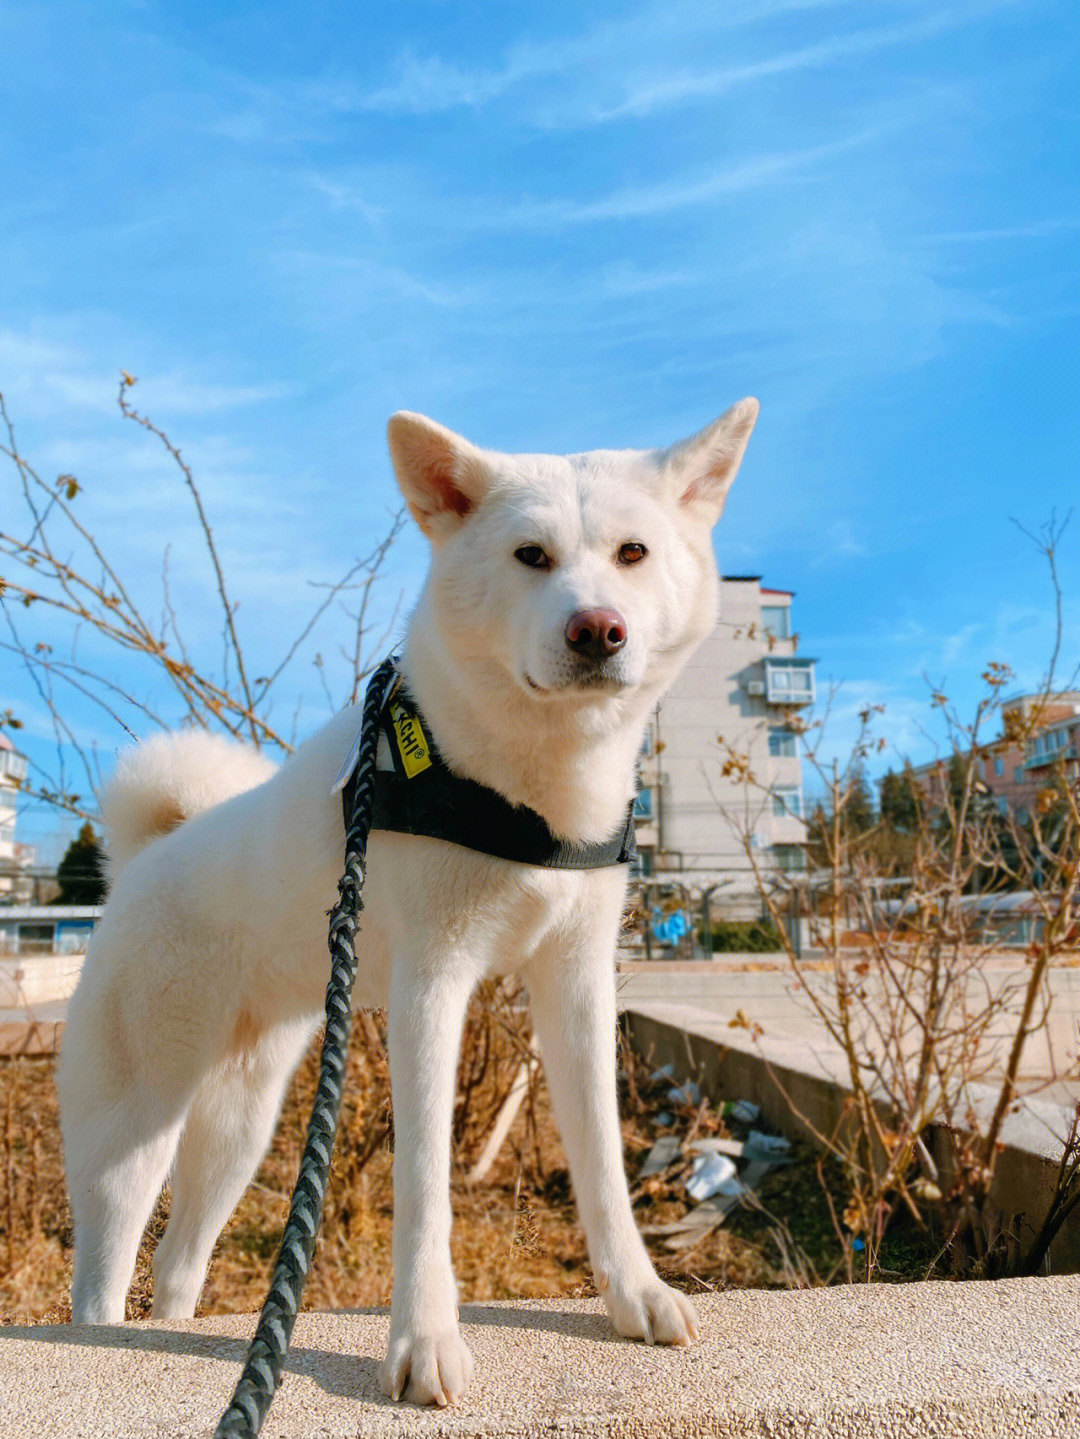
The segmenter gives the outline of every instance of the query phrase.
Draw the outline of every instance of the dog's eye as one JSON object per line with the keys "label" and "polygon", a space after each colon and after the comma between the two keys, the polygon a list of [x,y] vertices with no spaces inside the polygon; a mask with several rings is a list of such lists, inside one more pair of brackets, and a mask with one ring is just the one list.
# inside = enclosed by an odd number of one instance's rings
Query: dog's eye
{"label": "dog's eye", "polygon": [[536,545],[524,545],[514,551],[514,556],[523,564],[531,568],[542,569],[550,568],[550,562],[549,558],[542,548]]}
{"label": "dog's eye", "polygon": [[647,548],[640,542],[634,541],[621,544],[618,553],[618,559],[621,564],[635,564],[641,561],[647,555]]}

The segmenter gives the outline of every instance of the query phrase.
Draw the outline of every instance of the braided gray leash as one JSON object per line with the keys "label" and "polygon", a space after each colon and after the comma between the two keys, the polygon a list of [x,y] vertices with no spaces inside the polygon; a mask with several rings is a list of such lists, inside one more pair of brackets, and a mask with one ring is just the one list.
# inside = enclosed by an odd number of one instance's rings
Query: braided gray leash
{"label": "braided gray leash", "polygon": [[353,941],[362,905],[367,843],[371,825],[379,718],[397,672],[392,659],[385,660],[373,674],[366,689],[353,806],[346,839],[345,871],[338,885],[340,899],[330,914],[329,942],[332,964],[326,995],[326,1021],[319,1080],[299,1172],[268,1295],[235,1393],[215,1432],[214,1439],[255,1439],[268,1411],[281,1376],[302,1292],[312,1259],[323,1206],[344,1083],[348,1041],[352,1023],[351,994],[357,973]]}

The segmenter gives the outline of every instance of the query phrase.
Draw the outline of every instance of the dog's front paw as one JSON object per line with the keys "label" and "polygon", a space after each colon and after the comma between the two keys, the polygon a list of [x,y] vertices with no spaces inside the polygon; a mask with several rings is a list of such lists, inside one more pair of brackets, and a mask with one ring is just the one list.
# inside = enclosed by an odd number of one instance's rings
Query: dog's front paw
{"label": "dog's front paw", "polygon": [[444,1407],[457,1401],[470,1383],[473,1373],[473,1359],[454,1323],[438,1332],[406,1331],[391,1334],[386,1360],[380,1368],[380,1384],[384,1393],[394,1400],[404,1399],[417,1404]]}
{"label": "dog's front paw", "polygon": [[642,1339],[648,1344],[689,1345],[699,1337],[699,1321],[695,1308],[685,1295],[662,1282],[653,1274],[648,1280],[636,1286],[617,1287],[614,1281],[603,1295],[613,1325],[617,1332],[625,1337]]}

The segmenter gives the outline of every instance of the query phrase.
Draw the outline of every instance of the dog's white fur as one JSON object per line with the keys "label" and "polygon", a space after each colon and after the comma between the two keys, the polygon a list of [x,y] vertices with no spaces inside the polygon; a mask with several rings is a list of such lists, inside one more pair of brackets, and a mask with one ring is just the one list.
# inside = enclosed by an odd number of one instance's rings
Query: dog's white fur
{"label": "dog's white fur", "polygon": [[[113,887],[71,1006],[59,1073],[66,1165],[77,1240],[72,1302],[76,1322],[119,1322],[146,1218],[171,1168],[172,1216],[154,1257],[154,1315],[175,1318],[193,1314],[213,1244],[268,1144],[285,1085],[319,1017],[327,970],[325,913],[334,896],[344,848],[340,805],[330,786],[360,722],[358,709],[345,710],[279,769],[245,747],[194,733],[156,739],[124,760],[103,801],[112,844]],[[484,451],[421,416],[398,414],[389,423],[390,450],[401,489],[433,548],[430,575],[408,630],[401,668],[440,749],[453,768],[540,812],[562,837],[601,840],[623,823],[647,715],[716,620],[718,583],[710,535],[756,419],[757,401],[745,400],[693,439],[665,451],[514,457]],[[525,980],[597,1282],[617,1331],[653,1342],[687,1344],[697,1333],[692,1305],[657,1279],[633,1221],[623,1170],[616,1104],[614,948],[626,891],[626,867],[579,872],[530,868],[427,838],[375,832],[370,845],[355,1003],[387,1006],[395,1120],[394,1293],[383,1389],[422,1403],[452,1403],[468,1384],[473,1364],[459,1333],[450,1251],[449,1144],[457,1054],[467,1000],[480,978],[517,972]],[[625,618],[627,642],[615,652],[589,661],[564,636],[570,616],[603,607]],[[542,549],[547,565],[535,568],[514,553],[527,546]]]}

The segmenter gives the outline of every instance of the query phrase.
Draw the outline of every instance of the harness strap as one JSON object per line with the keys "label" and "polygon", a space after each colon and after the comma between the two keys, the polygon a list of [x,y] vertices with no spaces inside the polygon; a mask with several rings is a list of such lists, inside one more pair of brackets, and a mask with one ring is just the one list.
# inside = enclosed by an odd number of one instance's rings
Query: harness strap
{"label": "harness strap", "polygon": [[[632,802],[628,805],[625,823],[607,840],[595,842],[570,841],[557,836],[539,813],[525,806],[514,805],[496,791],[476,781],[453,773],[435,747],[414,704],[399,686],[383,712],[382,725],[394,762],[394,770],[376,770],[372,829],[440,839],[488,855],[536,867],[567,869],[598,869],[631,862],[636,854]],[[349,778],[343,790],[344,814],[350,816],[355,779]]]}
{"label": "harness strap", "polygon": [[555,835],[542,817],[530,808],[512,805],[499,794],[478,782],[454,775],[447,767],[435,768],[412,780],[384,770],[376,772],[373,829],[438,838],[481,853],[532,866],[565,869],[596,869],[630,862],[636,853],[631,804],[624,827],[606,841],[588,843],[567,841]]}

